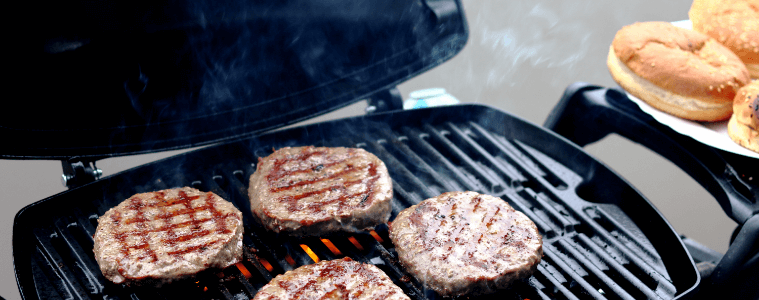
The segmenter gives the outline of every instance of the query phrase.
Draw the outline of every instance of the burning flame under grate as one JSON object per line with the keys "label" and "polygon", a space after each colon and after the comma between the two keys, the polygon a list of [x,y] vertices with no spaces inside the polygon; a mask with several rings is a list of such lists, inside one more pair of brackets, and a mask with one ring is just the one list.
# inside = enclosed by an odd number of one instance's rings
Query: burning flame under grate
{"label": "burning flame under grate", "polygon": [[[589,203],[583,200],[574,192],[582,180],[579,176],[540,152],[515,140],[508,140],[471,122],[457,124],[425,125],[420,128],[404,127],[394,131],[385,125],[361,135],[341,134],[333,140],[319,141],[316,145],[361,147],[375,154],[387,164],[393,179],[395,193],[391,220],[404,208],[446,191],[471,190],[501,197],[536,222],[544,238],[544,257],[532,277],[488,298],[509,299],[666,299],[674,297],[676,290],[656,251],[631,222],[620,223],[625,214],[613,205]],[[129,288],[107,282],[101,274],[92,254],[93,238],[99,214],[128,197],[128,193],[114,193],[92,210],[77,208],[72,215],[55,220],[53,226],[43,226],[34,230],[36,246],[31,261],[37,293],[51,299],[105,298],[110,299],[251,299],[260,288],[277,275],[306,264],[348,256],[354,260],[375,265],[384,271],[413,299],[439,299],[439,295],[427,290],[404,271],[396,259],[396,253],[388,237],[387,226],[381,225],[369,233],[316,238],[294,239],[275,235],[265,230],[248,212],[245,216],[244,260],[229,268],[201,273],[193,280],[175,283],[159,288]],[[199,173],[170,174],[135,187],[134,193],[187,185],[206,191],[212,191],[231,201],[245,212],[248,207],[247,188],[248,177],[255,171],[255,161],[233,157],[211,163]]]}

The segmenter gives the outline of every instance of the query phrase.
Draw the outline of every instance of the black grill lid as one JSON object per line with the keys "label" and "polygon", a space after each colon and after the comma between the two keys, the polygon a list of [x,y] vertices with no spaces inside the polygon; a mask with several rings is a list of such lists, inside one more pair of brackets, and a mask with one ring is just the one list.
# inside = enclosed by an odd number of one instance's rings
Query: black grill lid
{"label": "black grill lid", "polygon": [[35,23],[35,28],[11,39],[18,41],[8,74],[17,75],[9,82],[15,91],[23,91],[23,98],[8,99],[0,115],[1,157],[19,159],[60,159],[74,156],[99,158],[197,146],[236,138],[303,120],[346,106],[374,93],[391,87],[449,59],[464,47],[468,33],[460,0],[372,1],[232,1],[72,2],[19,8],[14,20]]}

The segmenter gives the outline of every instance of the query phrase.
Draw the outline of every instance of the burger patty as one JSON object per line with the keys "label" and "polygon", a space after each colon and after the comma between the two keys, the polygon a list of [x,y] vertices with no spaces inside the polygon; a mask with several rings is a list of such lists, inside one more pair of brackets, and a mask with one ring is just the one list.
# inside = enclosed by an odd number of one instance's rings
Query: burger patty
{"label": "burger patty", "polygon": [[285,232],[298,236],[314,236],[340,231],[357,232],[370,229],[379,224],[387,222],[390,216],[391,208],[390,202],[393,196],[392,183],[385,164],[374,155],[362,149],[350,148],[331,148],[307,146],[301,147],[280,149],[265,158],[260,158],[255,173],[250,177],[249,194],[252,212],[261,220],[265,227],[276,232]]}
{"label": "burger patty", "polygon": [[260,289],[252,300],[273,299],[369,299],[373,300],[386,299],[409,299],[398,286],[396,286],[386,274],[378,268],[372,265],[353,261],[346,257],[342,259],[323,261],[314,264],[302,266],[296,269],[277,276],[269,283]]}
{"label": "burger patty", "polygon": [[474,295],[491,293],[500,288],[505,288],[514,280],[529,277],[537,267],[542,255],[542,238],[535,224],[521,212],[516,211],[506,202],[499,198],[474,192],[449,192],[423,201],[402,211],[392,223],[390,229],[390,237],[396,248],[400,262],[410,273],[427,287],[444,296]]}
{"label": "burger patty", "polygon": [[242,257],[242,213],[229,202],[210,192],[205,193],[189,187],[184,187],[138,194],[134,195],[108,211],[98,219],[98,224],[94,238],[94,251],[95,257],[105,278],[115,283],[138,284],[153,284],[158,285],[191,276],[208,268],[224,268],[238,262]]}

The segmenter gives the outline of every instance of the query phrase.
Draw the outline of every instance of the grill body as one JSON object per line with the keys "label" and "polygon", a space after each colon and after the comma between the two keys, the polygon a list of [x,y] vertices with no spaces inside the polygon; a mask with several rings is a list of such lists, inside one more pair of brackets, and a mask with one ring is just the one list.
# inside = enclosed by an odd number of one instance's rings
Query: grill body
{"label": "grill body", "polygon": [[[276,275],[315,261],[345,257],[378,266],[413,299],[439,299],[438,295],[426,289],[403,270],[387,235],[387,225],[378,226],[373,232],[300,239],[274,234],[265,230],[251,213],[247,195],[248,179],[255,170],[257,159],[268,155],[276,148],[305,145],[359,147],[373,153],[386,163],[393,181],[395,193],[391,220],[404,208],[446,191],[471,190],[500,197],[533,219],[544,238],[544,258],[533,276],[491,297],[502,299],[671,299],[685,296],[699,283],[699,275],[691,258],[674,230],[651,204],[618,175],[558,135],[496,109],[476,104],[387,113],[333,121],[288,129],[209,147],[147,164],[56,195],[28,206],[17,213],[13,231],[14,265],[21,294],[26,299],[155,299],[183,297],[213,299],[248,299]],[[245,254],[242,263],[226,269],[202,272],[194,279],[157,288],[130,288],[108,282],[102,276],[92,254],[92,239],[99,215],[133,194],[180,186],[190,186],[206,191],[212,191],[235,204],[243,212],[245,225]]]}

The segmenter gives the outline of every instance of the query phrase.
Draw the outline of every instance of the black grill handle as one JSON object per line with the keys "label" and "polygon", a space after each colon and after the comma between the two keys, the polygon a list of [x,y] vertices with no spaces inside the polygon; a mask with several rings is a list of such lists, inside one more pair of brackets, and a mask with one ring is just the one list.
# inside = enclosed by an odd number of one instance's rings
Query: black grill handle
{"label": "black grill handle", "polygon": [[568,87],[558,104],[549,115],[543,126],[582,146],[595,142],[611,133],[616,133],[655,151],[681,168],[713,195],[727,215],[741,225],[759,211],[759,160],[723,151],[703,144],[689,137],[679,134],[639,109],[637,105],[630,101],[622,90],[595,86],[584,83],[575,83]]}
{"label": "black grill handle", "polygon": [[733,242],[724,257],[716,267],[722,273],[712,277],[715,281],[705,285],[709,287],[704,292],[715,291],[714,284],[720,285],[728,283],[747,282],[745,276],[741,278],[743,267],[756,264],[757,247],[752,245],[756,238],[747,243],[746,238],[759,235],[757,224],[759,205],[759,160],[723,151],[703,144],[689,137],[680,134],[660,123],[644,112],[626,96],[623,90],[596,86],[585,83],[574,83],[566,89],[560,101],[548,116],[543,126],[582,146],[595,142],[611,133],[615,133],[655,151],[681,168],[713,195],[727,215],[739,224],[738,229],[740,238]]}

